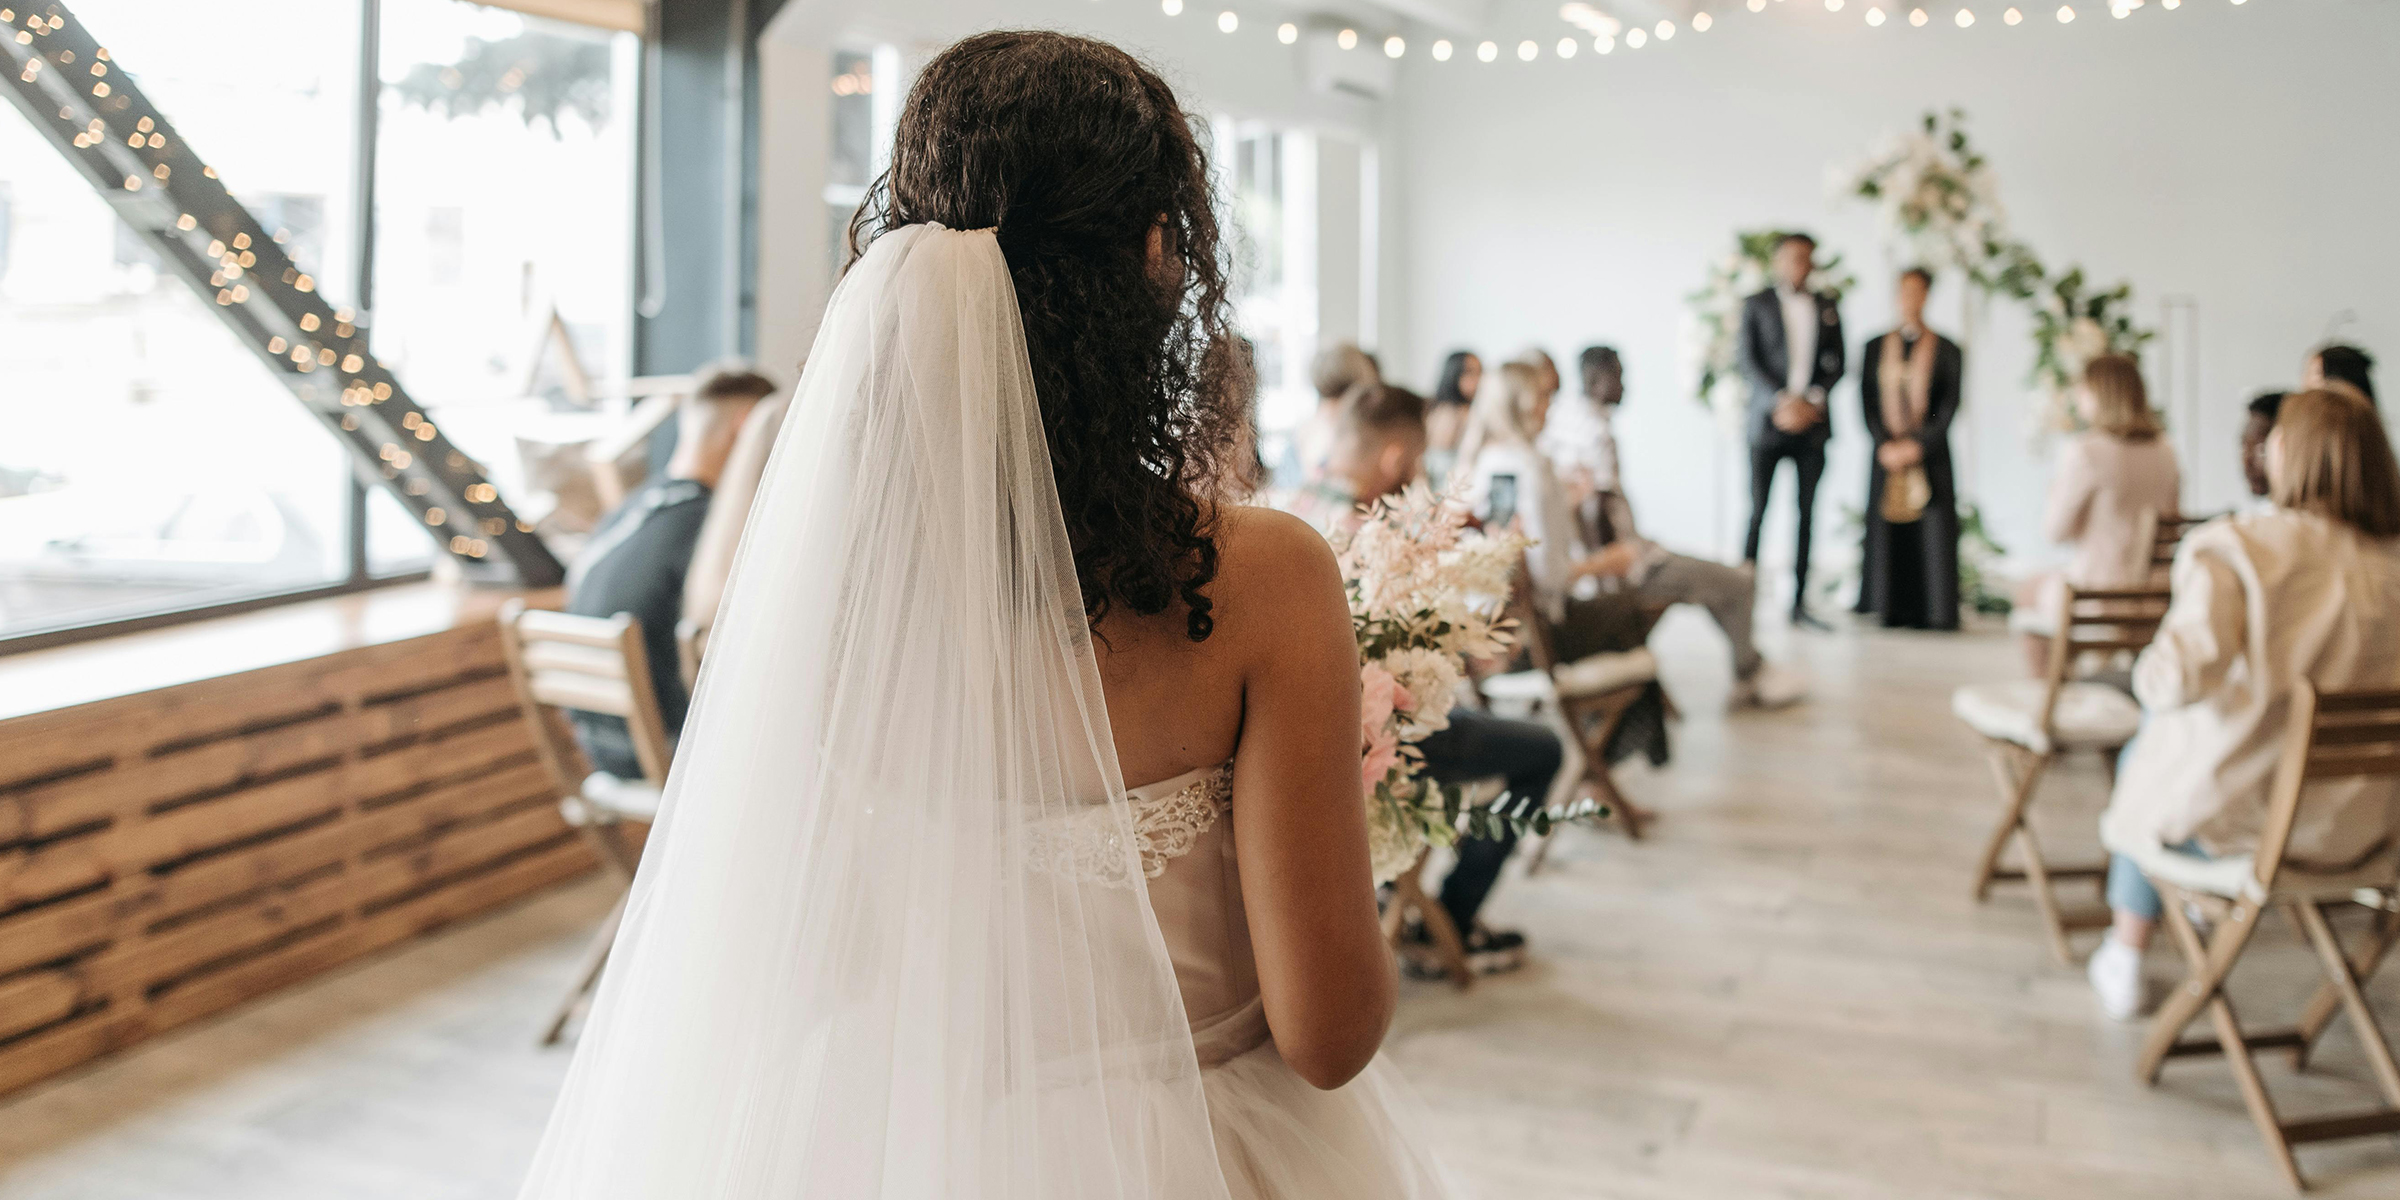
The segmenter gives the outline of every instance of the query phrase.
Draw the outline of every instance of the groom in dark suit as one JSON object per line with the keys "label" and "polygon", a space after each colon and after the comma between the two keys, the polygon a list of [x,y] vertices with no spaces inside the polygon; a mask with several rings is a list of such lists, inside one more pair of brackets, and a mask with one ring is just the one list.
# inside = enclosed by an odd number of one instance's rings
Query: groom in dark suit
{"label": "groom in dark suit", "polygon": [[1795,626],[1823,631],[1830,628],[1808,611],[1806,603],[1816,488],[1825,466],[1825,445],[1829,438],[1828,393],[1845,373],[1845,342],[1835,297],[1809,291],[1806,284],[1814,268],[1815,241],[1804,233],[1791,233],[1779,240],[1772,258],[1773,287],[1746,298],[1738,337],[1741,366],[1752,387],[1747,420],[1751,454],[1753,502],[1743,559],[1754,570],[1773,480],[1779,464],[1788,458],[1795,467],[1799,504],[1796,553],[1796,583],[1791,616]]}

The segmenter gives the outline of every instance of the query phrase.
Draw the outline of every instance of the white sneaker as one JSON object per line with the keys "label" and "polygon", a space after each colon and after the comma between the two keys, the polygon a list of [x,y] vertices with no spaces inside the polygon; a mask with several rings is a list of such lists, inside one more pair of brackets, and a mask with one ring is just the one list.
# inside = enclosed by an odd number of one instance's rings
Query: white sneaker
{"label": "white sneaker", "polygon": [[1737,685],[1736,700],[1741,705],[1770,709],[1785,707],[1803,700],[1807,693],[1807,682],[1795,672],[1771,663],[1763,663],[1751,677]]}
{"label": "white sneaker", "polygon": [[2143,957],[2141,953],[2113,936],[2107,936],[2087,962],[2087,974],[2104,1012],[2115,1021],[2130,1021],[2139,1017],[2146,1007],[2146,982],[2143,972]]}

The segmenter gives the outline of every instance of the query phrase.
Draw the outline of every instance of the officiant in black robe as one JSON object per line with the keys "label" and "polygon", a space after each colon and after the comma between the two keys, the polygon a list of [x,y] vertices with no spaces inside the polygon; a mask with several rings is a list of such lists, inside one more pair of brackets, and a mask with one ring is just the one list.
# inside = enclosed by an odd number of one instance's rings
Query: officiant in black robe
{"label": "officiant in black robe", "polygon": [[1858,614],[1880,616],[1885,627],[1956,630],[1960,619],[1958,548],[1960,530],[1953,465],[1946,434],[1962,400],[1963,354],[1957,344],[1925,327],[1922,312],[1933,281],[1929,271],[1913,267],[1902,274],[1898,287],[1899,328],[1869,341],[1862,355],[1860,381],[1864,423],[1875,443],[1867,502]]}

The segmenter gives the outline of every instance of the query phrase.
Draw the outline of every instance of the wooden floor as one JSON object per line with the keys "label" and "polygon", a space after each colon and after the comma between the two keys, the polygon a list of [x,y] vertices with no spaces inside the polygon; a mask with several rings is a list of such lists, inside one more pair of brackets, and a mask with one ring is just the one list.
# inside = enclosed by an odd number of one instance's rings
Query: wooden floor
{"label": "wooden floor", "polygon": [[[1576,1197],[1879,1200],[1985,1197],[2209,1200],[2284,1195],[2222,1065],[2183,1060],[2152,1091],[2130,1078],[2139,1030],[2100,1017],[2078,973],[2052,965],[2021,896],[1969,903],[1969,861],[1994,812],[1988,772],[1946,710],[1953,684],[2010,670],[2015,660],[1998,638],[1847,633],[1788,642],[1819,685],[1815,703],[1780,715],[1720,717],[1725,651],[1703,619],[1679,611],[1662,630],[1662,655],[1686,717],[1670,769],[1630,775],[1630,791],[1664,814],[1645,844],[1580,830],[1567,835],[1541,876],[1504,883],[1489,917],[1528,933],[1536,965],[1465,993],[1411,984],[1390,1049],[1440,1119],[1429,1133],[1474,1195],[1492,1200]],[[0,1200],[507,1200],[527,1159],[567,1056],[534,1050],[533,1038],[605,896],[577,886],[140,1048],[0,1106]],[[2400,1196],[2400,1138],[2304,1149],[2301,1161],[2324,1197]],[[2265,1070],[2292,1115],[2371,1101],[2356,1042],[2338,1025],[2317,1072],[2298,1078],[2279,1062]],[[2306,957],[2288,929],[2270,926],[2235,990],[2252,1022],[2269,1023],[2308,986]],[[2088,848],[2099,777],[2088,765],[2066,776],[2055,837]],[[2369,989],[2400,1031],[2400,971],[2389,971]]]}

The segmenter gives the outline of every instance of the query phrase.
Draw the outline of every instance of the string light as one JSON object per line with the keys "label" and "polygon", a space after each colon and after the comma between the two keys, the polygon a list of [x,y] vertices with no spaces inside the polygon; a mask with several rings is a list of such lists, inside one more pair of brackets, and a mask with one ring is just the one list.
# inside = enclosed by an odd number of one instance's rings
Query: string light
{"label": "string light", "polygon": [[1453,44],[1445,38],[1437,41],[1431,46],[1431,55],[1436,62],[1448,62],[1454,53]]}
{"label": "string light", "polygon": [[1766,6],[1766,0],[1748,0],[1747,5],[1750,12],[1757,13],[1763,12]]}
{"label": "string light", "polygon": [[1607,34],[1597,36],[1594,40],[1594,49],[1597,54],[1606,55],[1612,52],[1615,47],[1615,39]]}
{"label": "string light", "polygon": [[1161,10],[1167,16],[1171,17],[1179,15],[1183,10],[1183,0],[1161,0]]}
{"label": "string light", "polygon": [[1402,37],[1395,35],[1387,38],[1384,44],[1384,52],[1388,58],[1397,59],[1402,57],[1406,51],[1406,42]]}
{"label": "string light", "polygon": [[2021,23],[2023,16],[2019,9],[2012,7],[2003,12],[2003,20],[2005,24],[2012,27]]}
{"label": "string light", "polygon": [[1844,6],[1844,0],[1824,0],[1824,6],[1828,12],[1840,12]]}
{"label": "string light", "polygon": [[1537,43],[1529,39],[1520,42],[1517,48],[1517,56],[1521,61],[1530,62],[1537,58],[1539,54],[1539,47]]}
{"label": "string light", "polygon": [[1496,43],[1487,40],[1478,45],[1477,54],[1478,59],[1485,63],[1491,63],[1497,60],[1498,54],[1498,48]]}
{"label": "string light", "polygon": [[2068,5],[2062,5],[2057,11],[2056,18],[2059,23],[2063,24],[2070,23],[2074,20],[2076,15],[2074,9]]}
{"label": "string light", "polygon": [[1694,15],[1691,20],[1691,26],[1695,32],[1708,32],[1713,26],[1713,18],[1708,12],[1701,12]]}
{"label": "string light", "polygon": [[1885,15],[1881,7],[1872,7],[1865,13],[1865,21],[1871,27],[1879,27],[1885,23]]}
{"label": "string light", "polygon": [[1358,43],[1358,35],[1355,29],[1344,28],[1340,31],[1336,40],[1339,47],[1345,51],[1355,49]]}
{"label": "string light", "polygon": [[2182,0],[2161,0],[2162,8],[2171,11],[2180,7]]}
{"label": "string light", "polygon": [[1279,26],[1277,33],[1278,40],[1283,44],[1288,45],[1294,44],[1298,40],[1299,30],[1295,24],[1287,22]]}
{"label": "string light", "polygon": [[1231,10],[1222,11],[1217,20],[1217,25],[1222,33],[1230,34],[1236,32],[1239,26],[1239,16]]}
{"label": "string light", "polygon": [[1648,39],[1646,32],[1639,27],[1626,31],[1624,43],[1628,49],[1638,50],[1644,46]]}
{"label": "string light", "polygon": [[1910,13],[1909,19],[1912,26],[1921,27],[1928,23],[1929,17],[1925,10],[1921,8],[1915,8]]}
{"label": "string light", "polygon": [[1674,36],[1677,28],[1671,20],[1660,20],[1655,27],[1655,34],[1660,41],[1671,40]]}
{"label": "string light", "polygon": [[1556,46],[1557,56],[1562,59],[1572,59],[1580,48],[1577,39],[1570,37],[1560,38]]}
{"label": "string light", "polygon": [[1955,16],[1955,24],[1962,29],[1970,27],[1974,24],[1975,19],[1971,10],[1961,8]]}

